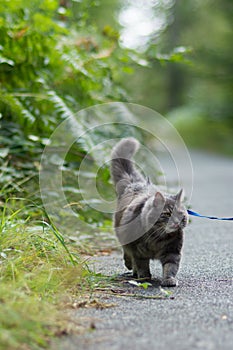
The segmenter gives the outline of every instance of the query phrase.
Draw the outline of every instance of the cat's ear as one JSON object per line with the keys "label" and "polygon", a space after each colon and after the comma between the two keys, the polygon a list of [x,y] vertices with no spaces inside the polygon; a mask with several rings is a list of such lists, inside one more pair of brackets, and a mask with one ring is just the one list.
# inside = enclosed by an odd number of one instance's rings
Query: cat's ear
{"label": "cat's ear", "polygon": [[159,207],[163,207],[165,203],[165,199],[162,193],[160,192],[156,192],[156,194],[155,194],[153,202],[154,206]]}
{"label": "cat's ear", "polygon": [[177,202],[180,203],[183,201],[184,197],[184,190],[182,189],[177,193],[176,198]]}

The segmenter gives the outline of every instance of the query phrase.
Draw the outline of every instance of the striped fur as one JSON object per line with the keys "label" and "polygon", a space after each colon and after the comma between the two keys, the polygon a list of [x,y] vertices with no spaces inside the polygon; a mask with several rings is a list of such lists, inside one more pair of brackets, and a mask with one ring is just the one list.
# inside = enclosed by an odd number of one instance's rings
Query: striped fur
{"label": "striped fur", "polygon": [[111,174],[115,185],[118,198],[117,207],[114,217],[114,225],[117,237],[123,248],[125,264],[128,269],[133,271],[133,275],[138,278],[151,278],[149,263],[150,259],[157,259],[161,262],[163,269],[163,273],[162,286],[174,286],[177,284],[176,277],[179,267],[183,242],[183,228],[186,226],[188,219],[187,211],[182,204],[183,190],[174,196],[161,193],[158,188],[140,174],[135,167],[131,159],[136,152],[139,145],[138,141],[133,138],[127,138],[121,140],[115,147],[112,153]]}

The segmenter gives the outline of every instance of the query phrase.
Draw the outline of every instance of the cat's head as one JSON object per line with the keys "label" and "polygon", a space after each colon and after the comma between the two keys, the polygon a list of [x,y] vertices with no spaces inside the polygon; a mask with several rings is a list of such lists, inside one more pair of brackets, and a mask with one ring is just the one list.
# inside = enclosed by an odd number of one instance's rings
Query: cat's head
{"label": "cat's head", "polygon": [[154,196],[153,196],[148,204],[145,214],[146,226],[151,228],[154,225],[158,226],[164,233],[171,233],[176,231],[181,228],[182,229],[187,225],[188,221],[188,214],[183,204],[183,196],[184,198],[183,190],[180,190],[178,194],[170,196],[165,196],[160,192],[156,192]]}

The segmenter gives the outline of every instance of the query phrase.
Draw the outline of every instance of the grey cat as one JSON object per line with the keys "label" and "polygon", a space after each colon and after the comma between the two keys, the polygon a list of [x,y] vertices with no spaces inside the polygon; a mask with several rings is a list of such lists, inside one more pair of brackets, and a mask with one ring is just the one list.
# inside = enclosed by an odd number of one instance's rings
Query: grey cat
{"label": "grey cat", "polygon": [[145,178],[135,167],[131,159],[136,152],[139,146],[139,142],[133,138],[125,138],[118,143],[112,151],[111,172],[118,198],[116,211],[114,215],[114,225],[117,237],[123,248],[125,265],[129,270],[133,270],[133,276],[139,278],[151,278],[149,265],[150,259],[156,259],[161,262],[163,269],[163,276],[161,285],[170,287],[177,285],[176,275],[179,268],[183,243],[183,228],[187,225],[188,219],[188,214],[182,203],[183,197],[183,189],[176,195],[170,195],[161,193],[155,185],[150,182],[149,178]]}

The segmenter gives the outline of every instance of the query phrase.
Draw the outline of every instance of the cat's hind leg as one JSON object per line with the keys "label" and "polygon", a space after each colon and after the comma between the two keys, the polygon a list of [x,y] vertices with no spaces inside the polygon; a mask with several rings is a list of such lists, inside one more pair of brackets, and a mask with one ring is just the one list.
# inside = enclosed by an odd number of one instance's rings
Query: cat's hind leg
{"label": "cat's hind leg", "polygon": [[123,256],[125,264],[125,266],[128,268],[126,269],[132,270],[133,268],[132,259],[130,255],[124,250]]}
{"label": "cat's hind leg", "polygon": [[136,277],[140,279],[143,278],[151,279],[151,275],[149,265],[149,259],[135,258],[134,256],[133,261],[133,274],[138,276]]}

